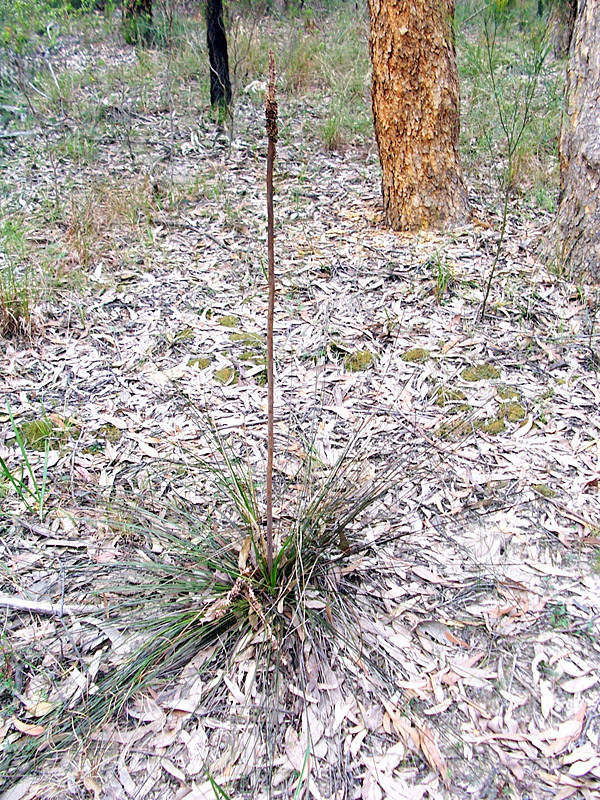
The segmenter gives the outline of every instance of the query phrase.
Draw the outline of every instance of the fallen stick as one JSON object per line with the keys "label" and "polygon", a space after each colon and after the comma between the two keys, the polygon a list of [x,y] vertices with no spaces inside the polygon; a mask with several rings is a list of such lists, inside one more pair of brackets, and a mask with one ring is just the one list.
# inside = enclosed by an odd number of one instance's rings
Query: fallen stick
{"label": "fallen stick", "polygon": [[41,131],[38,129],[33,129],[29,130],[23,130],[4,132],[0,133],[0,139],[7,139],[16,138],[24,136],[32,136],[37,134]]}
{"label": "fallen stick", "polygon": [[4,594],[0,594],[0,607],[4,607],[47,615],[60,617],[77,613],[88,613],[102,610],[96,606],[88,605],[80,605],[53,603],[46,601],[32,601],[22,598]]}

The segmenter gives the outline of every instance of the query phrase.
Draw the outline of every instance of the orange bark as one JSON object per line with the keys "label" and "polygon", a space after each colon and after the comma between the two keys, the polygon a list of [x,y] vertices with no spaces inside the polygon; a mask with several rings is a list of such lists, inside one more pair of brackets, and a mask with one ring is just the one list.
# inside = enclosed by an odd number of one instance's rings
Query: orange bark
{"label": "orange bark", "polygon": [[375,129],[383,175],[383,201],[386,220],[393,229],[411,231],[430,228],[441,228],[466,221],[469,216],[468,197],[463,181],[458,147],[459,133],[459,94],[453,31],[454,0],[368,0],[371,27],[369,41],[372,65],[372,99]]}

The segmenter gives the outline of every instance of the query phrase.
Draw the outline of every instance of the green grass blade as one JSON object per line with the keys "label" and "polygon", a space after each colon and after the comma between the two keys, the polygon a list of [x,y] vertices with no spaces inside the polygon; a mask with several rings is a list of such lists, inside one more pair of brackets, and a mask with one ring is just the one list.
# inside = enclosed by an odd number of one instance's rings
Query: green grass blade
{"label": "green grass blade", "polygon": [[42,479],[39,489],[39,513],[40,521],[43,521],[44,517],[45,504],[48,476],[49,446],[49,442],[47,438],[45,441],[45,449]]}
{"label": "green grass blade", "polygon": [[7,400],[7,408],[14,434],[24,462],[25,466],[35,488],[36,492],[32,492],[33,496],[37,497],[38,486],[29,460],[23,440],[13,415],[9,402]]}
{"label": "green grass blade", "polygon": [[207,776],[217,800],[231,800],[229,795],[220,785],[216,783],[209,771],[207,771]]}

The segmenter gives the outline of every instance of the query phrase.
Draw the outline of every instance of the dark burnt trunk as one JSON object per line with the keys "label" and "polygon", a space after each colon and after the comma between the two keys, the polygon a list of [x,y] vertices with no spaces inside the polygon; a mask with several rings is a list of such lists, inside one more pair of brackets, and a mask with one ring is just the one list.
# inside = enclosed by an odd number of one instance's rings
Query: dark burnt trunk
{"label": "dark burnt trunk", "polygon": [[207,41],[209,54],[210,74],[210,98],[212,106],[221,105],[229,106],[232,95],[229,68],[227,42],[223,18],[223,9],[222,0],[206,0]]}

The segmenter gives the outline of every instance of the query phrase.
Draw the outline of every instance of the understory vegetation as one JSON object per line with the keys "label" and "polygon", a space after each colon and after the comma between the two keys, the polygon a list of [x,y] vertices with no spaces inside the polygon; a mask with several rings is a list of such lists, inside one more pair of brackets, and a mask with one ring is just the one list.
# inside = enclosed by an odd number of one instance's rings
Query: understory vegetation
{"label": "understory vegetation", "polygon": [[[535,249],[554,210],[565,57],[556,44],[560,15],[533,2],[458,3],[455,27],[462,105],[461,153],[474,221],[457,231],[406,238],[381,227],[380,176],[371,118],[367,12],[353,3],[230,3],[225,9],[234,100],[227,112],[211,110],[203,12],[196,3],[155,2],[149,47],[126,44],[120,5],[70,0],[0,0],[0,627],[0,790],[21,789],[18,797],[363,798],[521,797],[542,785],[559,797],[594,796],[600,777],[598,746],[595,627],[600,609],[598,557],[598,289],[569,283],[540,265]],[[265,515],[267,309],[264,106],[270,49],[277,65],[279,136],[275,176],[276,247],[274,545],[270,553]]]}

